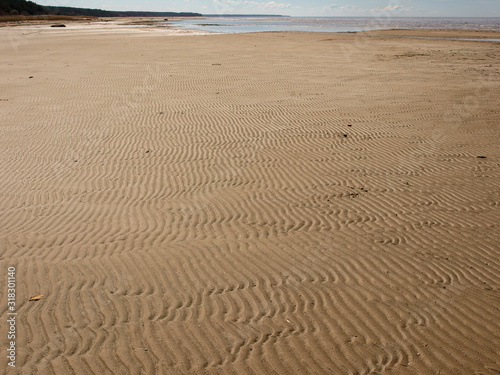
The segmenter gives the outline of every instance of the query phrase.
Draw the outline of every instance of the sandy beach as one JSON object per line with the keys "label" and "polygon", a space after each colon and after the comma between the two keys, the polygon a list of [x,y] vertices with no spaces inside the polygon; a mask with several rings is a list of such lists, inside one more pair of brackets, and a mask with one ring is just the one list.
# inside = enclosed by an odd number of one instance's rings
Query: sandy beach
{"label": "sandy beach", "polygon": [[[500,373],[500,43],[448,40],[443,37],[500,38],[497,32],[424,30],[334,34],[288,32],[216,35],[176,35],[144,29],[71,27],[54,29],[43,23],[37,26],[0,27],[0,311],[1,372],[12,374],[494,374]],[[15,368],[9,366],[9,321],[15,311]],[[8,305],[8,270],[15,270],[15,305]]]}

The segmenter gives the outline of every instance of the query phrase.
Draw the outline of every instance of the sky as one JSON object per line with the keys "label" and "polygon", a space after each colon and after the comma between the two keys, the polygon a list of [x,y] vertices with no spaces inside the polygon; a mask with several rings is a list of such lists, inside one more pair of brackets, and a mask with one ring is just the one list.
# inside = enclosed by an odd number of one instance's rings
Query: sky
{"label": "sky", "polygon": [[196,12],[204,14],[220,14],[227,13],[250,14],[277,14],[295,16],[345,16],[398,17],[500,17],[500,0],[268,0],[145,0],[141,1],[135,0],[33,0],[39,4],[46,5],[91,8],[110,10],[146,10],[151,11]]}

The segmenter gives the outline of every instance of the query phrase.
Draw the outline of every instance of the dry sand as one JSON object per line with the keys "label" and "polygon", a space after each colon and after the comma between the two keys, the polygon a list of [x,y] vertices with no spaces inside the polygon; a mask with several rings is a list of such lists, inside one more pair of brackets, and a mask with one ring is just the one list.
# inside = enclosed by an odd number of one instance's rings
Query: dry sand
{"label": "dry sand", "polygon": [[[325,34],[281,33],[198,36],[174,36],[141,30],[121,32],[39,29],[0,28],[0,251],[1,373],[7,366],[7,268],[16,267],[17,315],[16,368],[8,374],[497,374],[500,370],[500,211],[499,43],[399,38],[393,36],[422,34],[397,31],[369,34]],[[41,300],[29,302],[30,296],[43,293]]]}

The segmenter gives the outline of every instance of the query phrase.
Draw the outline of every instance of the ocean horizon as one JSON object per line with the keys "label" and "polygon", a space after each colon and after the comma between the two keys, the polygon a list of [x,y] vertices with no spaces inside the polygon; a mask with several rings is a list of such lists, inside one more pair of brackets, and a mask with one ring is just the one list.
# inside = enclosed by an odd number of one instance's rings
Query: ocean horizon
{"label": "ocean horizon", "polygon": [[167,24],[182,29],[196,30],[211,33],[241,33],[262,32],[291,31],[314,32],[355,32],[375,30],[402,29],[452,29],[500,31],[500,17],[304,17],[276,16],[240,15],[225,16],[221,15],[206,15],[202,18],[193,18],[180,20]]}

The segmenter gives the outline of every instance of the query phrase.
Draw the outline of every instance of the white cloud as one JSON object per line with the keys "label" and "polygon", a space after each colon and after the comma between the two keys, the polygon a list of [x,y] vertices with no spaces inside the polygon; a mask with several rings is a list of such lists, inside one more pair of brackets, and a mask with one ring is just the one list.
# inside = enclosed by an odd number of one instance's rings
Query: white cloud
{"label": "white cloud", "polygon": [[368,10],[374,15],[381,14],[381,13],[385,14],[389,14],[405,12],[413,10],[413,8],[411,7],[406,7],[399,4],[392,4],[394,5],[389,5],[383,8],[375,8]]}
{"label": "white cloud", "polygon": [[330,13],[335,10],[340,8],[339,7],[337,4],[333,3],[329,5],[327,5],[321,8],[321,12],[322,14],[326,13]]}
{"label": "white cloud", "polygon": [[284,9],[288,8],[292,5],[291,4],[285,3],[277,3],[274,1],[270,1],[266,3],[264,2],[249,1],[245,1],[242,3],[248,7],[255,7],[263,9],[269,9],[273,8]]}
{"label": "white cloud", "polygon": [[334,3],[328,5],[321,8],[321,13],[324,14],[351,15],[369,15],[377,17],[382,16],[386,17],[389,16],[393,16],[398,13],[406,12],[414,10],[414,8],[402,6],[398,1],[393,1],[388,5],[382,8],[362,8],[358,6],[354,5],[348,5],[340,6]]}

